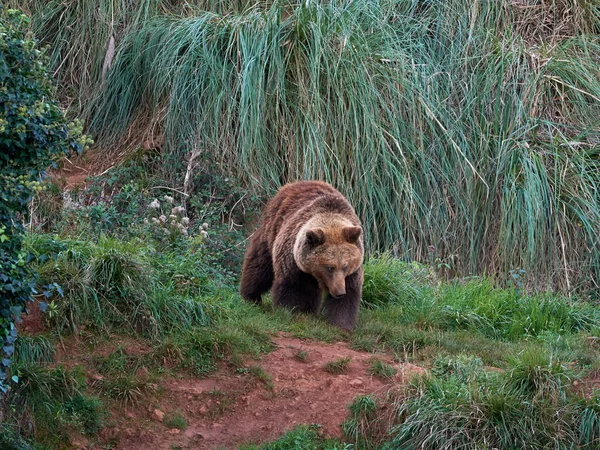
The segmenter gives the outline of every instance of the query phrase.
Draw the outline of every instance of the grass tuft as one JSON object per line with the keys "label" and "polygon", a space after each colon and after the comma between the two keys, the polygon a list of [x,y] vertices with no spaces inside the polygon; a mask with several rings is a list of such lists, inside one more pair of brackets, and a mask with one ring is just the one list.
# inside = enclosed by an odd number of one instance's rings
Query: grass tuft
{"label": "grass tuft", "polygon": [[348,370],[351,359],[350,357],[344,357],[329,362],[324,365],[324,370],[332,374],[341,374],[347,372]]}
{"label": "grass tuft", "polygon": [[27,364],[35,364],[42,365],[53,362],[56,351],[54,344],[44,335],[36,335],[32,336],[21,334],[18,338],[15,345],[15,350],[13,360],[16,364],[26,365]]}
{"label": "grass tuft", "polygon": [[369,369],[369,373],[380,378],[385,379],[389,379],[393,377],[397,373],[397,369],[391,365],[384,362],[378,359],[373,359],[370,363]]}

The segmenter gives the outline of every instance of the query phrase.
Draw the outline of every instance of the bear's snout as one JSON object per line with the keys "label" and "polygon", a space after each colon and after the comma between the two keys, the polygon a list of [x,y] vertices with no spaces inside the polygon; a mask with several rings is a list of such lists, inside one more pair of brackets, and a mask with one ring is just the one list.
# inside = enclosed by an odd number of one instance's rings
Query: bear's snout
{"label": "bear's snout", "polygon": [[338,297],[342,296],[346,294],[345,277],[341,276],[337,277],[334,277],[332,284],[331,282],[329,288],[329,293],[334,297]]}
{"label": "bear's snout", "polygon": [[331,295],[336,298],[340,297],[346,294],[345,288],[342,288],[342,289],[334,291],[333,290],[331,291],[330,292]]}

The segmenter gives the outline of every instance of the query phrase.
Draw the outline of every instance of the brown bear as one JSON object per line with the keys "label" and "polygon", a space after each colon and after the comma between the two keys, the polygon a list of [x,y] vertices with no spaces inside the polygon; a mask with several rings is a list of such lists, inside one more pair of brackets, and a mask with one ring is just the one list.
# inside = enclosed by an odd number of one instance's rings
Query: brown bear
{"label": "brown bear", "polygon": [[241,281],[241,294],[246,300],[259,303],[262,295],[271,289],[274,306],[286,307],[295,311],[320,313],[324,293],[326,292],[323,308],[325,316],[329,322],[347,330],[352,330],[356,325],[361,298],[363,279],[362,263],[364,254],[363,235],[360,222],[353,208],[345,197],[329,184],[318,181],[301,181],[283,186],[267,205],[261,225],[252,237],[244,259]]}

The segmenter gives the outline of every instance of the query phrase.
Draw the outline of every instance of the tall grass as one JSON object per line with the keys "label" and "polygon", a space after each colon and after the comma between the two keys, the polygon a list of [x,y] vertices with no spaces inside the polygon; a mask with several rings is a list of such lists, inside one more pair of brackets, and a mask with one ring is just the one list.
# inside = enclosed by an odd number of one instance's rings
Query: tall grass
{"label": "tall grass", "polygon": [[[169,264],[167,255],[161,258],[153,254],[153,250],[140,247],[138,243],[120,241],[114,238],[102,237],[95,243],[84,241],[57,241],[51,235],[45,239],[33,235],[27,239],[27,246],[37,258],[36,268],[40,275],[39,283],[47,293],[49,306],[45,317],[59,332],[65,330],[76,332],[83,326],[92,326],[102,330],[137,331],[150,338],[157,338],[170,332],[208,324],[209,319],[204,311],[202,295],[208,295],[208,281],[199,268],[194,274],[192,268],[201,266],[192,255],[188,255],[188,267],[183,267],[175,261]],[[153,265],[157,265],[163,276],[155,274]]]}
{"label": "tall grass", "polygon": [[593,448],[598,446],[598,435],[596,427],[598,419],[598,398],[584,400],[570,395],[569,378],[570,374],[565,365],[544,354],[530,354],[515,358],[513,371],[504,373],[486,372],[481,365],[481,361],[463,357],[449,363],[442,361],[436,363],[437,375],[426,377],[416,383],[399,397],[396,403],[397,425],[391,429],[390,440],[383,448],[398,449],[423,448],[433,449],[520,448],[552,449]]}
{"label": "tall grass", "polygon": [[50,45],[49,54],[51,66],[54,70],[62,99],[68,103],[74,102],[75,110],[79,110],[101,87],[105,80],[106,74],[114,59],[117,48],[127,34],[138,29],[146,22],[156,16],[168,14],[188,15],[206,9],[219,11],[242,10],[248,2],[244,0],[227,2],[220,0],[175,1],[153,0],[82,2],[63,0],[46,1],[42,0],[8,0],[6,3],[11,7],[23,9],[32,16],[34,33],[45,45]]}
{"label": "tall grass", "polygon": [[[488,273],[506,277],[511,269],[526,269],[530,287],[590,290],[598,286],[600,271],[600,169],[599,156],[600,76],[597,71],[600,43],[592,33],[600,26],[600,10],[595,3],[564,0],[528,5],[507,0],[479,2],[463,0],[420,2],[404,0],[312,1],[223,6],[222,2],[191,3],[193,11],[176,2],[171,9],[166,3],[141,1],[113,16],[123,21],[110,70],[82,110],[91,131],[105,148],[127,137],[138,146],[141,137],[163,147],[170,177],[179,184],[191,155],[198,152],[259,191],[271,193],[283,182],[311,177],[330,181],[352,200],[365,224],[371,249],[389,249],[408,259],[435,260],[461,274]],[[90,32],[59,38],[39,27],[40,34],[55,44],[54,54],[75,39],[82,46]],[[96,56],[94,65],[82,55],[76,67],[93,69],[97,81],[102,51],[88,51]],[[74,3],[50,2],[56,8],[74,8]],[[104,31],[97,45],[105,46],[111,32]],[[51,8],[29,0],[41,13]],[[85,12],[70,11],[71,17],[88,18]],[[58,59],[67,64],[74,59],[58,53]],[[59,75],[69,71],[58,64]],[[39,19],[33,23],[59,24]]]}

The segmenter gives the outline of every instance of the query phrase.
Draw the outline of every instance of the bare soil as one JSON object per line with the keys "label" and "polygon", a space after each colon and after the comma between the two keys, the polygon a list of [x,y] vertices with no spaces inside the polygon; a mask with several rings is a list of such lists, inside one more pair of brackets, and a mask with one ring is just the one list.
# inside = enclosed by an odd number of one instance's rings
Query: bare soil
{"label": "bare soil", "polygon": [[[343,438],[342,424],[349,414],[348,407],[355,397],[370,394],[383,394],[393,387],[404,384],[413,375],[423,373],[425,369],[408,363],[402,364],[395,362],[389,354],[374,354],[351,350],[345,342],[330,344],[295,338],[281,332],[273,338],[276,348],[258,360],[244,361],[243,368],[237,370],[229,364],[223,363],[217,372],[206,378],[184,375],[166,376],[155,383],[155,394],[146,395],[135,404],[126,404],[107,399],[107,404],[112,405],[108,426],[100,433],[100,442],[95,443],[74,435],[70,442],[78,449],[101,449],[109,443],[114,450],[233,449],[242,444],[272,441],[299,424],[320,424],[323,436]],[[93,349],[74,339],[65,340],[57,356],[60,363],[70,366],[95,356],[107,355],[119,345],[128,354],[144,355],[151,352],[150,347],[133,339],[116,337],[108,343],[101,344]],[[397,368],[397,375],[387,380],[369,374],[370,362],[374,357]],[[329,373],[324,365],[342,358],[350,358],[347,370],[340,374]],[[91,365],[85,364],[88,368],[88,377],[92,383],[101,376],[94,373]],[[173,423],[173,417],[185,418],[183,427]],[[143,378],[145,369],[141,368],[139,375]]]}

